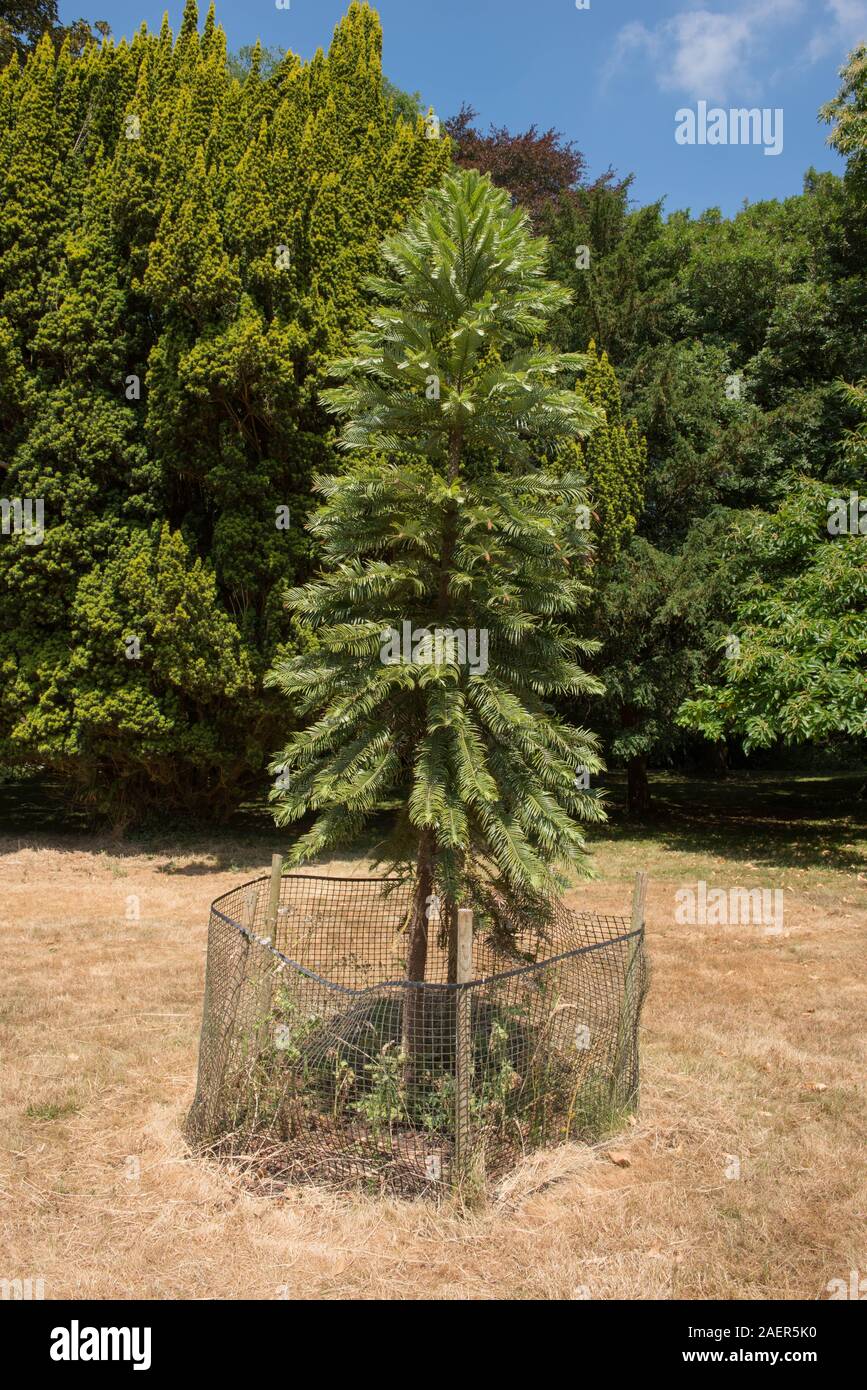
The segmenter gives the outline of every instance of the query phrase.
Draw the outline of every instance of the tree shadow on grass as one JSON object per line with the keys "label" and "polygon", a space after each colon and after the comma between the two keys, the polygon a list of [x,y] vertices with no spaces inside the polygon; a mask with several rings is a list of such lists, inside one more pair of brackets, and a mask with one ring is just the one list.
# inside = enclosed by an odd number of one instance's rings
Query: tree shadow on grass
{"label": "tree shadow on grass", "polygon": [[[736,771],[723,780],[663,772],[652,775],[653,814],[641,823],[626,818],[624,776],[613,772],[604,778],[609,822],[591,833],[591,843],[646,845],[701,856],[718,855],[778,869],[814,867],[856,872],[867,869],[867,800],[859,798],[866,772],[822,776]],[[119,837],[64,800],[62,785],[42,774],[0,782],[0,854],[14,854],[20,847],[104,853],[119,859],[149,855],[166,859],[157,871],[186,878],[230,871],[253,879],[269,872],[272,853],[285,853],[302,829],[276,828],[266,801],[244,806],[223,826],[169,820]],[[379,834],[373,827],[366,842],[337,856],[348,863],[347,876],[362,872]],[[318,871],[315,862],[306,871]]]}
{"label": "tree shadow on grass", "polygon": [[168,863],[158,866],[161,872],[189,875],[212,873],[223,870],[249,871],[250,878],[266,870],[262,866],[270,866],[271,854],[285,849],[289,838],[286,832],[277,830],[266,807],[245,808],[221,827],[173,817],[120,833],[72,803],[63,784],[47,775],[37,773],[0,782],[0,855],[13,853],[22,848],[103,853],[118,859],[146,856],[167,857]]}
{"label": "tree shadow on grass", "polygon": [[822,868],[857,872],[867,868],[867,802],[859,794],[864,784],[865,771],[824,775],[736,772],[723,779],[657,773],[652,779],[653,811],[642,823],[626,817],[625,778],[612,773],[606,779],[609,822],[600,837],[614,843],[654,843],[667,850],[698,855],[736,858],[779,869]]}
{"label": "tree shadow on grass", "polygon": [[[149,856],[166,860],[154,866],[158,873],[182,877],[202,877],[219,872],[236,872],[241,880],[257,878],[270,872],[272,854],[286,852],[302,830],[276,827],[269,804],[264,800],[243,806],[222,825],[165,816],[161,821],[119,834],[72,804],[61,782],[42,773],[0,780],[0,859],[24,849],[101,853],[118,860]],[[378,836],[371,834],[366,844],[340,853],[339,858],[363,870],[367,854]],[[315,862],[308,871],[317,872]]]}

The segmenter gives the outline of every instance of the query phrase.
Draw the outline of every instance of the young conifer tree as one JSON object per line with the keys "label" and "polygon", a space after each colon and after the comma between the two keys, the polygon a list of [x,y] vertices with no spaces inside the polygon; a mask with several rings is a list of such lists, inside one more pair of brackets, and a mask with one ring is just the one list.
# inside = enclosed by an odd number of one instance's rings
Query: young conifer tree
{"label": "young conifer tree", "polygon": [[586,502],[581,475],[564,470],[557,451],[587,434],[602,417],[562,376],[581,370],[586,359],[540,346],[551,316],[568,300],[568,292],[544,277],[546,244],[532,237],[527,219],[488,178],[471,171],[451,174],[382,250],[390,275],[368,282],[379,304],[332,375],[343,383],[322,393],[329,409],[344,418],[342,447],[362,454],[342,475],[316,479],[324,503],[309,523],[325,561],[318,579],[288,594],[289,606],[316,634],[316,651],[278,663],[269,678],[311,722],[293,735],[273,765],[283,785],[274,795],[278,823],[287,824],[314,812],[312,827],[296,841],[290,857],[295,864],[357,839],[368,820],[389,808],[394,828],[379,858],[414,877],[406,978],[425,979],[430,898],[441,895],[453,925],[455,906],[492,879],[506,897],[544,899],[563,885],[563,869],[584,866],[582,820],[601,820],[602,811],[583,774],[601,767],[594,735],[565,724],[552,709],[552,698],[601,689],[579,664],[593,644],[578,639],[567,621],[585,593],[588,537],[575,520]]}

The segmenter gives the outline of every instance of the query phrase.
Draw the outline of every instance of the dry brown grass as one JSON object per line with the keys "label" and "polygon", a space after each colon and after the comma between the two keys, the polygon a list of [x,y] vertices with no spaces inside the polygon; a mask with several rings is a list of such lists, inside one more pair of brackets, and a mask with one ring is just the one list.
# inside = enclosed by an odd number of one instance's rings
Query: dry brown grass
{"label": "dry brown grass", "polygon": [[[618,1167],[599,1149],[572,1146],[532,1157],[473,1213],[302,1188],[276,1201],[253,1196],[225,1169],[189,1154],[179,1130],[194,1088],[209,901],[267,865],[271,843],[239,851],[232,867],[224,845],[179,857],[55,835],[43,849],[31,839],[0,840],[0,913],[4,982],[0,999],[0,1204],[0,1277],[44,1277],[46,1298],[345,1298],[518,1299],[820,1298],[829,1279],[867,1270],[863,1144],[865,883],[858,878],[859,844],[803,856],[710,844],[703,849],[662,831],[634,841],[618,833],[598,846],[599,881],[575,893],[582,907],[626,911],[632,868],[648,863],[654,877],[649,900],[649,944],[654,976],[644,1020],[642,1105],[639,1120],[614,1146],[629,1154],[630,1167]],[[687,928],[674,924],[673,890],[700,877],[721,885],[785,884],[786,935],[775,939],[753,929]],[[140,898],[141,921],[125,921],[127,894]],[[740,1159],[741,1180],[727,1180],[728,1155]]]}

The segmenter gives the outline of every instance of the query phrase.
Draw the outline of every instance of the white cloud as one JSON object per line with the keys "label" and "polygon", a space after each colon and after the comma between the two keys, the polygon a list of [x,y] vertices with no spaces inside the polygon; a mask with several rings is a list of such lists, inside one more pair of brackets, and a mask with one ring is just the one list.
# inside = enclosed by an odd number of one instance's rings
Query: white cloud
{"label": "white cloud", "polygon": [[[798,17],[804,11],[804,0],[762,0],[756,5],[744,4],[727,11],[698,8],[681,12],[650,28],[641,22],[633,22],[621,29],[607,73],[608,78],[620,70],[628,59],[637,54],[646,56],[654,64],[658,84],[662,90],[720,102],[735,94],[742,98],[756,85],[750,69],[755,59],[767,51],[770,42],[777,40],[780,26]],[[829,5],[847,9],[865,7],[867,0],[829,0]]]}
{"label": "white cloud", "polygon": [[822,28],[815,33],[806,49],[808,62],[818,61],[830,55],[839,55],[840,63],[844,61],[846,54],[860,42],[867,42],[867,0],[825,0],[824,8],[826,17]]}

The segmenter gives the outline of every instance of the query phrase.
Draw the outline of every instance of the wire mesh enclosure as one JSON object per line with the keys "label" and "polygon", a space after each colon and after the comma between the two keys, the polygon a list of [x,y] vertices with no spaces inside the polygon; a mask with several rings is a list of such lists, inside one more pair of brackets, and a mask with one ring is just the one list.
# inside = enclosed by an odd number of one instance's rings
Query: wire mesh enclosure
{"label": "wire mesh enclosure", "polygon": [[342,1186],[357,1182],[381,1192],[441,1195],[458,1182],[499,1175],[528,1150],[573,1139],[593,1140],[616,1128],[636,1106],[638,1094],[638,1023],[648,983],[642,912],[627,918],[573,912],[555,903],[541,920],[506,920],[495,910],[476,914],[471,951],[456,976],[443,924],[432,918],[425,982],[412,984],[403,979],[413,885],[397,879],[344,879],[295,873],[245,884],[212,904],[197,1092],[187,1125],[191,1142],[242,1161],[272,1190],[301,1179]]}

